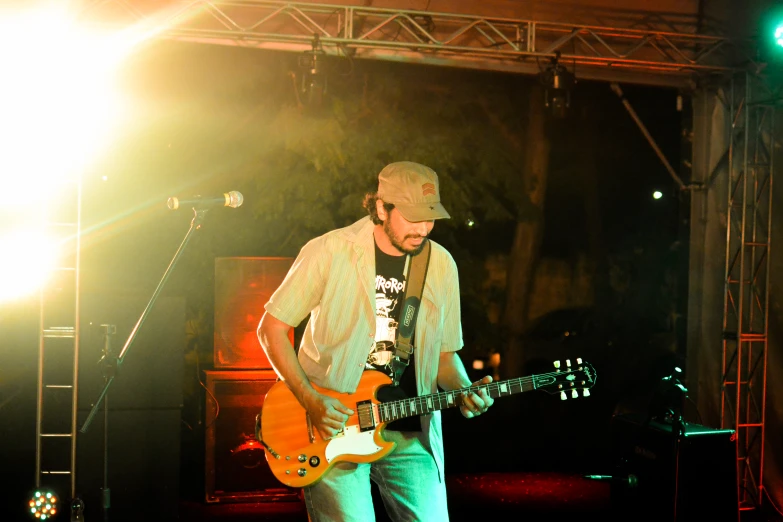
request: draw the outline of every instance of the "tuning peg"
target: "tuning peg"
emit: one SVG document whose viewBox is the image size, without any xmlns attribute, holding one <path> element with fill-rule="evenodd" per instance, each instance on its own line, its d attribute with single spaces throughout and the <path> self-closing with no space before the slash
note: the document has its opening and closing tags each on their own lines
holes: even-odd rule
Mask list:
<svg viewBox="0 0 783 522">
<path fill-rule="evenodd" d="M 570 368 L 571 366 L 571 364 L 570 359 L 567 359 L 566 362 L 566 366 Z"/>
<path fill-rule="evenodd" d="M 561 390 L 560 395 L 561 400 L 567 400 L 567 396 L 565 392 Z"/>
<path fill-rule="evenodd" d="M 554 367 L 557 369 L 561 368 L 560 367 L 560 362 L 559 360 L 555 360 L 553 363 Z"/>
<path fill-rule="evenodd" d="M 582 360 L 581 358 L 577 358 L 576 360 L 578 365 L 581 365 L 583 361 Z"/>
<path fill-rule="evenodd" d="M 586 397 L 590 396 L 590 392 L 589 389 L 584 389 L 583 392 L 583 396 Z"/>
<path fill-rule="evenodd" d="M 579 395 L 577 390 L 575 389 L 573 389 L 571 393 L 572 398 L 578 398 Z"/>
</svg>

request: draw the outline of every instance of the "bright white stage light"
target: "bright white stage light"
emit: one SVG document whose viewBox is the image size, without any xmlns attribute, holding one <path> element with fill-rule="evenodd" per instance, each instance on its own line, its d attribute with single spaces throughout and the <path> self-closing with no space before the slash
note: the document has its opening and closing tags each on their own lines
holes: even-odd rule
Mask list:
<svg viewBox="0 0 783 522">
<path fill-rule="evenodd" d="M 654 191 L 653 193 L 653 197 L 656 201 L 657 200 L 661 199 L 663 195 L 662 192 L 658 191 Z"/>
<path fill-rule="evenodd" d="M 122 107 L 112 84 L 114 69 L 118 63 L 117 49 L 107 38 L 77 27 L 64 10 L 51 9 L 31 11 L 0 17 L 0 61 L 3 65 L 4 78 L 0 85 L 0 138 L 4 151 L 0 158 L 0 194 L 35 194 L 37 198 L 57 193 L 61 181 L 76 179 L 97 155 L 111 135 L 112 127 L 122 113 Z M 24 197 L 3 198 L 0 204 L 29 203 Z M 35 36 L 31 36 L 31 28 L 35 28 Z"/>
<path fill-rule="evenodd" d="M 4 252 L 0 259 L 0 302 L 19 298 L 31 294 L 47 280 L 57 263 L 58 249 L 55 241 L 45 235 L 41 227 L 26 227 L 7 232 L 0 236 L 0 252 Z"/>
</svg>

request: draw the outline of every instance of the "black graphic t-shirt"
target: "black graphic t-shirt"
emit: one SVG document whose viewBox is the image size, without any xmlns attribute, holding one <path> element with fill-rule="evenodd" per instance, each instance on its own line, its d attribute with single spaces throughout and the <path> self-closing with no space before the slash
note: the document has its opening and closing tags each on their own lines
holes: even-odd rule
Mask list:
<svg viewBox="0 0 783 522">
<path fill-rule="evenodd" d="M 391 256 L 381 251 L 376 244 L 375 249 L 376 271 L 376 330 L 375 343 L 369 352 L 366 369 L 378 370 L 393 378 L 392 362 L 400 312 L 405 292 L 405 281 L 404 272 L 407 256 Z M 414 356 L 411 356 L 407 367 L 402 374 L 398 387 L 388 386 L 381 389 L 378 398 L 382 401 L 399 400 L 417 396 Z M 398 431 L 421 431 L 421 421 L 417 415 L 388 423 L 387 429 Z"/>
</svg>

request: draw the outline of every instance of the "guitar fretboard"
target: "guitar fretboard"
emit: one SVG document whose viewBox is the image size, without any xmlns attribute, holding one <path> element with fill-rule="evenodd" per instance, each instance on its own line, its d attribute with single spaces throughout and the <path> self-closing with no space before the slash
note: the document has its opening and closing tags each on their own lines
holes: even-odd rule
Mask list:
<svg viewBox="0 0 783 522">
<path fill-rule="evenodd" d="M 537 380 L 549 378 L 551 374 L 543 374 L 512 379 L 474 386 L 407 399 L 385 402 L 379 405 L 380 417 L 380 422 L 389 422 L 407 417 L 423 415 L 436 411 L 460 405 L 460 394 L 472 392 L 478 393 L 483 388 L 491 398 L 496 398 L 535 390 Z"/>
</svg>

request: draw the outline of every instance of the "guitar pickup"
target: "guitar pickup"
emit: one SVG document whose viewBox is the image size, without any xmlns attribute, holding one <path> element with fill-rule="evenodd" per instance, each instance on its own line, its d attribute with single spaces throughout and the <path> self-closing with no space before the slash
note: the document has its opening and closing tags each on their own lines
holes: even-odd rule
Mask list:
<svg viewBox="0 0 783 522">
<path fill-rule="evenodd" d="M 356 403 L 358 415 L 360 432 L 370 431 L 376 428 L 376 422 L 374 416 L 372 401 L 369 400 Z"/>
</svg>

